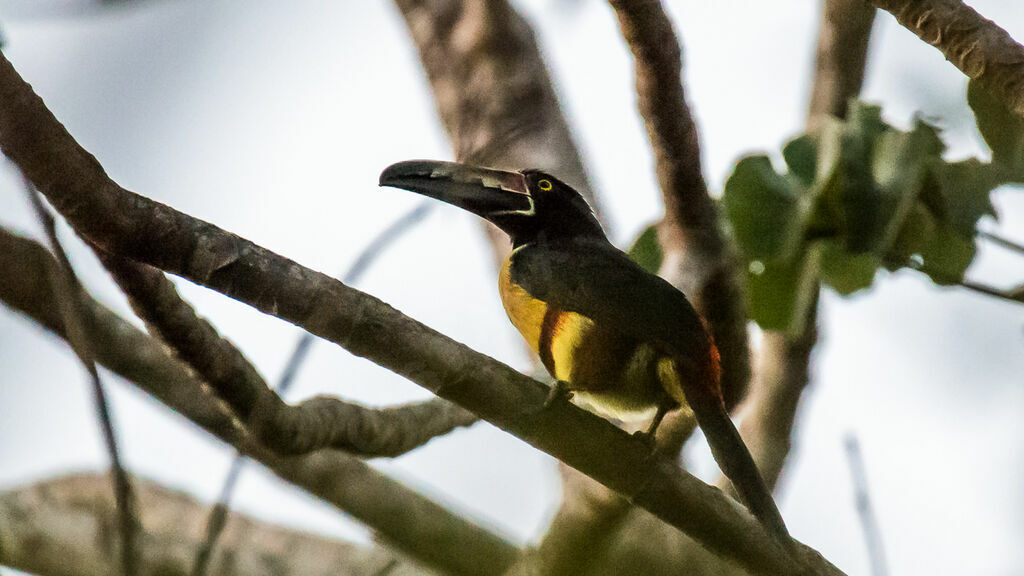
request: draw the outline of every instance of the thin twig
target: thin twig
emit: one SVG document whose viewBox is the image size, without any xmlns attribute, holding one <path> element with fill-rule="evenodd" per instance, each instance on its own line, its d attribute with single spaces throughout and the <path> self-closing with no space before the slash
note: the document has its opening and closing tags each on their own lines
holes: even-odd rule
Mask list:
<svg viewBox="0 0 1024 576">
<path fill-rule="evenodd" d="M 977 234 L 981 237 L 994 243 L 1006 249 L 1022 254 L 1024 254 L 1024 245 L 1014 241 L 1005 238 L 994 233 L 982 230 L 979 230 Z"/>
<path fill-rule="evenodd" d="M 206 536 L 196 555 L 194 564 L 191 572 L 192 576 L 204 576 L 207 572 L 212 555 L 230 512 L 230 505 L 234 491 L 245 465 L 245 456 L 236 454 L 220 492 L 217 502 L 211 511 L 206 523 Z M 342 277 L 342 281 L 348 284 L 355 284 L 389 246 L 423 219 L 430 211 L 434 205 L 433 201 L 425 200 L 377 234 L 361 252 Z M 316 338 L 308 332 L 302 331 L 274 389 L 281 397 L 285 396 L 315 342 Z"/>
<path fill-rule="evenodd" d="M 943 274 L 931 269 L 915 260 L 908 260 L 906 266 L 911 269 L 926 274 L 931 278 L 947 285 L 953 285 L 981 294 L 993 297 L 1017 304 L 1024 304 L 1024 291 L 1019 287 L 1008 290 L 999 289 L 988 285 L 962 278 L 958 278 L 951 275 Z"/>
<path fill-rule="evenodd" d="M 26 176 L 22 175 L 25 190 L 37 217 L 45 232 L 50 249 L 58 261 L 52 284 L 54 295 L 63 317 L 70 346 L 87 371 L 93 391 L 95 406 L 100 422 L 105 445 L 110 461 L 121 541 L 121 567 L 124 575 L 133 576 L 138 573 L 139 553 L 137 535 L 136 501 L 131 482 L 121 460 L 117 439 L 106 393 L 97 368 L 95 356 L 80 307 L 80 287 L 70 262 L 57 236 L 54 218 L 47 210 L 33 184 Z"/>
<path fill-rule="evenodd" d="M 844 446 L 850 470 L 857 510 L 864 536 L 873 576 L 888 576 L 888 570 L 885 551 L 881 534 L 871 501 L 863 458 L 858 439 L 851 431 L 844 439 Z"/>
</svg>

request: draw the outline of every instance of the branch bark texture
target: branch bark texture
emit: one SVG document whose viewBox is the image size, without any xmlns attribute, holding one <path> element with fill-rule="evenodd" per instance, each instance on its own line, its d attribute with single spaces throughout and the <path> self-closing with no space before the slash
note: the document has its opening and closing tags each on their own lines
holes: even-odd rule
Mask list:
<svg viewBox="0 0 1024 576">
<path fill-rule="evenodd" d="M 646 444 L 605 421 L 569 404 L 540 411 L 547 394 L 545 386 L 420 324 L 374 298 L 215 227 L 123 189 L 107 177 L 96 160 L 80 148 L 4 58 L 0 62 L 0 148 L 17 163 L 78 232 L 99 247 L 182 276 L 286 320 L 392 370 L 475 413 L 616 490 L 725 557 L 731 558 L 756 574 L 791 574 L 798 571 L 794 562 L 743 508 L 677 467 L 676 463 L 650 453 Z M 805 548 L 806 560 L 817 573 L 840 573 L 816 553 Z"/>
<path fill-rule="evenodd" d="M 586 173 L 530 26 L 505 0 L 395 0 L 405 19 L 431 85 L 442 123 L 453 145 L 457 160 L 508 169 L 540 168 L 551 172 L 578 190 L 597 208 Z"/>
<path fill-rule="evenodd" d="M 327 447 L 338 449 L 365 456 L 399 456 L 459 427 L 473 424 L 477 419 L 472 413 L 441 399 L 381 409 L 371 409 L 332 397 L 321 396 L 293 405 L 286 404 L 235 346 L 220 335 L 210 323 L 197 315 L 192 307 L 180 297 L 172 282 L 160 270 L 102 251 L 98 251 L 102 261 L 128 295 L 137 314 L 190 365 L 260 440 L 266 446 L 283 454 L 303 454 Z"/>
<path fill-rule="evenodd" d="M 0 493 L 0 561 L 3 565 L 43 576 L 106 576 L 119 573 L 114 533 L 114 500 L 106 474 L 83 474 L 60 477 Z M 382 548 L 368 548 L 269 525 L 241 515 L 234 515 L 228 523 L 222 549 L 211 567 L 211 576 L 247 575 L 252 576 L 367 576 L 375 574 L 394 576 L 426 576 L 434 573 Z M 192 558 L 199 544 L 205 507 L 190 496 L 135 477 L 133 481 L 137 488 L 145 531 L 139 537 L 140 550 L 137 573 L 141 576 L 188 576 Z"/>
<path fill-rule="evenodd" d="M 982 86 L 1001 98 L 1008 108 L 1024 119 L 1024 47 L 1017 43 L 1006 31 L 959 0 L 872 0 L 872 4 L 891 13 L 905 27 L 924 41 L 939 49 L 947 59 L 967 76 L 980 82 Z"/>
</svg>

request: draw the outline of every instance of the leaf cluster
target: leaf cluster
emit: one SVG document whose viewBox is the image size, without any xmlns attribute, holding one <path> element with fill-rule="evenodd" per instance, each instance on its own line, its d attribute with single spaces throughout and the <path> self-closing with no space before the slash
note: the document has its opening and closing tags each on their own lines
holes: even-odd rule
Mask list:
<svg viewBox="0 0 1024 576">
<path fill-rule="evenodd" d="M 798 326 L 819 282 L 846 296 L 870 287 L 879 269 L 894 270 L 909 268 L 925 273 L 938 285 L 959 284 L 976 253 L 977 222 L 985 215 L 996 216 L 990 197 L 994 188 L 1009 182 L 1024 182 L 1024 120 L 1012 114 L 973 82 L 968 89 L 968 100 L 976 115 L 978 127 L 992 151 L 991 163 L 974 158 L 952 162 L 942 158 L 945 148 L 937 128 L 918 117 L 907 132 L 883 121 L 880 107 L 852 101 L 846 119 L 828 118 L 813 131 L 792 139 L 781 149 L 785 170 L 778 170 L 767 154 L 751 155 L 740 159 L 726 182 L 722 202 L 725 225 L 738 245 L 746 271 L 750 315 L 763 329 L 792 330 Z M 649 269 L 656 269 L 661 257 L 653 227 L 641 235 L 629 252 Z"/>
</svg>

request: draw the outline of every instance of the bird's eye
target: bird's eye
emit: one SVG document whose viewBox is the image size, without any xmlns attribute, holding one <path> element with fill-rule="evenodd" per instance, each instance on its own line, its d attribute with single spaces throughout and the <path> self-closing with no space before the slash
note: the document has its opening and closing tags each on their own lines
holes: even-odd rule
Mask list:
<svg viewBox="0 0 1024 576">
<path fill-rule="evenodd" d="M 539 188 L 543 191 L 548 191 L 552 189 L 552 183 L 546 179 L 542 179 L 537 182 Z"/>
</svg>

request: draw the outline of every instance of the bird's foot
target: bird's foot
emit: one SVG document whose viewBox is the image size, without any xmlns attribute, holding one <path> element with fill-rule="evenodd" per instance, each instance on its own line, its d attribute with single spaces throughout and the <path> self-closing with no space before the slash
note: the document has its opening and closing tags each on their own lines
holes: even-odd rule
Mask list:
<svg viewBox="0 0 1024 576">
<path fill-rule="evenodd" d="M 656 448 L 656 435 L 654 430 L 649 429 L 647 430 L 639 430 L 632 433 L 632 436 L 640 440 L 653 452 Z"/>
<path fill-rule="evenodd" d="M 551 387 L 548 395 L 543 405 L 543 409 L 548 409 L 558 403 L 566 403 L 570 401 L 573 396 L 573 392 L 569 389 L 569 385 L 567 382 L 560 380 L 556 380 Z"/>
</svg>

